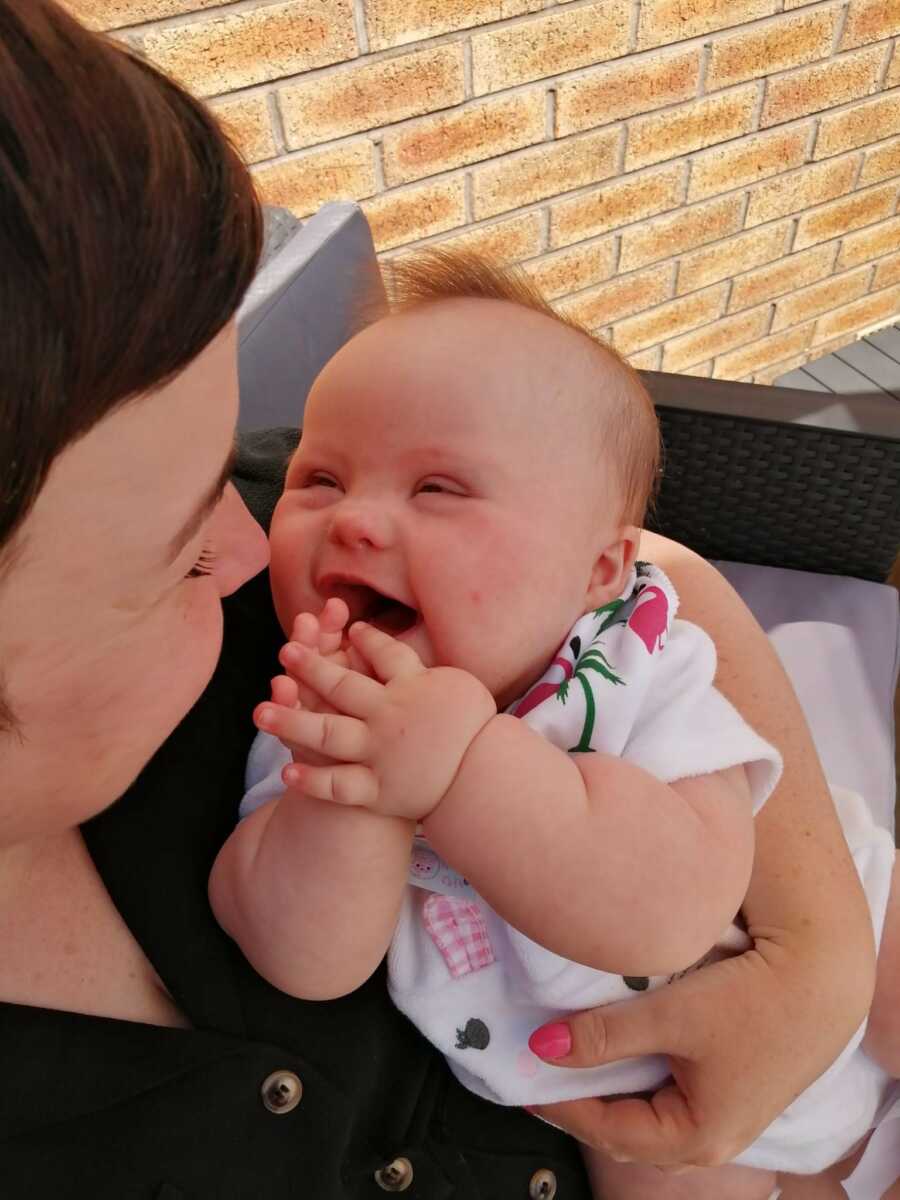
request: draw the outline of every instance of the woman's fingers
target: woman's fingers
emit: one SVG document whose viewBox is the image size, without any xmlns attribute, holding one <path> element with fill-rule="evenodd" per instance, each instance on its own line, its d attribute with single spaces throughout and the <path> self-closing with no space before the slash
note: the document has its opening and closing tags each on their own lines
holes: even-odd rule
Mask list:
<svg viewBox="0 0 900 1200">
<path fill-rule="evenodd" d="M 313 798 L 348 806 L 364 807 L 373 805 L 377 801 L 379 789 L 374 775 L 370 769 L 361 765 L 315 766 L 294 763 L 284 767 L 282 777 L 286 785 L 299 790 Z"/>
<path fill-rule="evenodd" d="M 425 669 L 419 655 L 409 646 L 388 634 L 365 622 L 357 621 L 350 628 L 348 635 L 354 648 L 371 664 L 378 678 L 385 683 L 397 678 L 418 674 Z"/>
<path fill-rule="evenodd" d="M 602 1150 L 616 1161 L 649 1163 L 660 1167 L 685 1164 L 685 1154 L 693 1154 L 691 1143 L 697 1131 L 683 1095 L 675 1085 L 666 1085 L 647 1100 L 634 1097 L 612 1100 L 588 1098 L 551 1105 L 535 1106 L 530 1111 L 575 1136 L 581 1142 Z"/>
<path fill-rule="evenodd" d="M 351 763 L 363 761 L 369 753 L 371 739 L 365 722 L 345 715 L 311 711 L 303 709 L 290 710 L 272 705 L 261 705 L 258 711 L 257 723 L 260 728 L 276 737 L 284 744 L 293 749 L 311 750 L 332 760 Z"/>
<path fill-rule="evenodd" d="M 554 1065 L 570 1067 L 596 1066 L 646 1054 L 677 1054 L 680 1048 L 677 1028 L 672 1029 L 671 1012 L 666 988 L 642 993 L 639 999 L 627 1000 L 569 1015 L 566 1019 L 541 1027 L 530 1036 L 529 1045 L 535 1054 Z"/>
<path fill-rule="evenodd" d="M 329 659 L 302 646 L 291 643 L 281 649 L 281 659 L 300 683 L 304 684 L 335 709 L 350 716 L 365 718 L 370 715 L 382 700 L 384 688 L 380 683 L 348 669 Z"/>
</svg>

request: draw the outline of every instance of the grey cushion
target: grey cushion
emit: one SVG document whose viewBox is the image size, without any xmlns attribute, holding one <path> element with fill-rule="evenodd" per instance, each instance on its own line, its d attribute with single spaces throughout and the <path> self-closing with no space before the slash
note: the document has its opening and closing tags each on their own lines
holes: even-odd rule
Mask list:
<svg viewBox="0 0 900 1200">
<path fill-rule="evenodd" d="M 239 426 L 244 430 L 300 424 L 307 393 L 318 372 L 348 338 L 359 318 L 360 295 L 364 281 L 376 300 L 380 286 L 370 230 L 361 210 L 354 204 L 338 203 L 326 205 L 300 229 L 290 214 L 267 215 L 267 240 L 264 262 L 238 313 L 241 404 Z"/>
<path fill-rule="evenodd" d="M 770 637 L 793 684 L 807 717 L 828 780 L 861 792 L 879 824 L 894 829 L 895 777 L 893 702 L 900 665 L 900 597 L 894 587 L 857 579 L 733 563 L 717 563 Z"/>
</svg>

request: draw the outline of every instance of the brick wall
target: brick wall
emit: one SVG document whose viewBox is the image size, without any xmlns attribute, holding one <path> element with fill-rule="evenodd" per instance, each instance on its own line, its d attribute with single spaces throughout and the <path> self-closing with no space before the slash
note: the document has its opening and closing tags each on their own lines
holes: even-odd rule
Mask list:
<svg viewBox="0 0 900 1200">
<path fill-rule="evenodd" d="M 504 260 L 524 262 L 558 306 L 604 334 L 639 366 L 765 382 L 900 315 L 900 0 L 186 0 L 64 0 L 91 27 L 112 30 L 213 103 L 253 166 L 263 197 L 304 216 L 334 197 L 361 201 L 383 256 L 423 242 L 446 241 L 479 247 Z"/>
</svg>

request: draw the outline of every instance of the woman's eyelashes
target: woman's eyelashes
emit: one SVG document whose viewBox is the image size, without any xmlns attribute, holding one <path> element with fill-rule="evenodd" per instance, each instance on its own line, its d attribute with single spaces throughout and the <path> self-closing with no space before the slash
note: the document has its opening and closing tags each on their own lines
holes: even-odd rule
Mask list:
<svg viewBox="0 0 900 1200">
<path fill-rule="evenodd" d="M 194 565 L 186 574 L 185 578 L 192 579 L 210 575 L 214 567 L 216 560 L 216 554 L 211 544 L 207 543 L 202 548 Z"/>
</svg>

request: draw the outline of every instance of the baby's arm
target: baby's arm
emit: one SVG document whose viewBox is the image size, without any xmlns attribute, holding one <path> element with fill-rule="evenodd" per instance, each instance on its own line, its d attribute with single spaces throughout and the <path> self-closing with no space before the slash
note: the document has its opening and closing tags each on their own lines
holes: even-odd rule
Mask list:
<svg viewBox="0 0 900 1200">
<path fill-rule="evenodd" d="M 734 918 L 748 886 L 753 858 L 753 828 L 749 786 L 743 766 L 666 784 L 630 762 L 602 753 L 569 755 L 515 717 L 498 714 L 473 741 L 448 792 L 423 824 L 433 848 L 472 882 L 473 886 L 506 921 L 541 945 L 569 959 L 622 975 L 663 974 L 683 969 L 701 957 Z"/>
<path fill-rule="evenodd" d="M 210 902 L 217 918 L 258 972 L 283 991 L 305 999 L 329 999 L 348 993 L 363 983 L 378 966 L 393 933 L 407 877 L 415 821 L 340 806 L 288 790 L 242 820 L 217 855 L 209 883 Z M 297 702 L 297 682 L 283 676 L 273 682 L 273 705 L 261 705 L 256 714 L 276 717 L 278 732 L 286 744 L 307 716 Z M 294 628 L 293 639 L 327 653 L 335 649 L 309 613 Z M 328 761 L 304 751 L 307 761 Z M 330 613 L 327 607 L 321 622 L 327 627 Z"/>
</svg>

